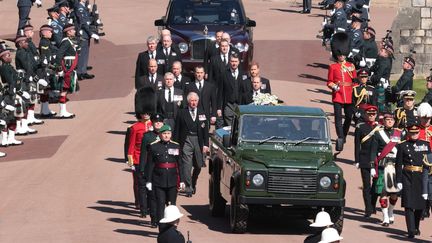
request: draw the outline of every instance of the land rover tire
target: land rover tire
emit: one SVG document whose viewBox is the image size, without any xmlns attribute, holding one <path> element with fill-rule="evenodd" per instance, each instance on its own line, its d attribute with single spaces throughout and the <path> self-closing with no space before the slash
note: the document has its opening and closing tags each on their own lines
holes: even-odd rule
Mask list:
<svg viewBox="0 0 432 243">
<path fill-rule="evenodd" d="M 248 205 L 239 203 L 238 198 L 238 191 L 236 187 L 234 187 L 232 192 L 230 208 L 230 227 L 232 232 L 235 233 L 242 233 L 246 232 L 249 213 Z"/>
<path fill-rule="evenodd" d="M 219 180 L 220 180 L 216 175 L 216 170 L 213 169 L 213 170 L 209 179 L 209 207 L 211 215 L 217 217 L 223 217 L 225 213 L 225 208 L 226 204 L 220 193 L 220 184 Z"/>
</svg>

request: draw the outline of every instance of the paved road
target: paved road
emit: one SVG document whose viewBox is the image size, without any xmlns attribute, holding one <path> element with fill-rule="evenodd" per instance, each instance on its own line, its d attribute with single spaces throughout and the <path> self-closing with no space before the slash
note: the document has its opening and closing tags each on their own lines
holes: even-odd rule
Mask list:
<svg viewBox="0 0 432 243">
<path fill-rule="evenodd" d="M 24 139 L 25 146 L 5 149 L 10 155 L 0 161 L 0 242 L 155 242 L 156 231 L 148 227 L 148 221 L 139 218 L 132 205 L 131 175 L 122 159 L 123 134 L 126 128 L 135 118 L 129 112 L 133 110 L 132 75 L 137 52 L 144 49 L 146 36 L 157 33 L 152 24 L 153 20 L 163 15 L 167 1 L 106 0 L 99 2 L 107 36 L 100 44 L 92 46 L 91 60 L 97 79 L 82 81 L 82 91 L 71 97 L 70 110 L 78 114 L 76 119 L 67 121 L 49 120 L 45 126 L 38 126 L 39 134 Z M 294 1 L 274 2 L 254 0 L 245 0 L 246 10 L 251 18 L 257 20 L 258 25 L 255 31 L 256 59 L 261 62 L 264 74 L 271 79 L 276 94 L 290 104 L 322 107 L 327 113 L 332 111 L 329 94 L 324 84 L 329 55 L 320 46 L 320 42 L 315 39 L 324 12 L 314 9 L 312 15 L 300 15 L 294 12 L 298 7 L 291 6 Z M 307 220 L 295 221 L 285 218 L 266 218 L 253 221 L 248 234 L 236 235 L 229 233 L 228 218 L 210 218 L 207 207 L 207 175 L 204 170 L 199 181 L 198 194 L 192 198 L 179 197 L 179 204 L 186 215 L 179 226 L 182 232 L 190 231 L 193 242 L 300 242 L 310 233 Z M 346 219 L 343 235 L 345 242 L 395 242 L 404 240 L 405 226 L 401 211 L 398 207 L 396 222 L 391 228 L 382 228 L 379 224 L 379 214 L 366 221 L 362 216 L 362 210 L 359 172 L 352 165 L 352 139 L 350 136 L 346 149 L 337 161 L 343 168 L 348 182 Z M 0 37 L 11 37 L 15 30 L 17 15 L 14 1 L 0 1 Z M 380 38 L 389 26 L 396 10 L 389 8 L 373 9 L 373 13 L 381 14 L 372 18 Z M 34 25 L 40 26 L 44 19 L 45 10 L 34 8 L 31 15 Z M 432 226 L 430 219 L 423 223 L 421 239 L 425 242 L 432 240 L 431 233 L 426 230 Z"/>
</svg>

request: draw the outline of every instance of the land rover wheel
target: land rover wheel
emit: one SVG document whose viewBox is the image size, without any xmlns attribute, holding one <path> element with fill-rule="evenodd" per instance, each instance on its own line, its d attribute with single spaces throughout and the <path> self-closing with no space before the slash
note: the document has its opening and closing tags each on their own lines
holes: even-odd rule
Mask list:
<svg viewBox="0 0 432 243">
<path fill-rule="evenodd" d="M 225 202 L 220 193 L 220 188 L 219 179 L 215 176 L 215 172 L 214 170 L 211 174 L 209 181 L 209 207 L 211 215 L 216 217 L 220 217 L 224 216 L 226 203 Z"/>
<path fill-rule="evenodd" d="M 339 233 L 339 234 L 341 233 L 343 228 L 343 224 L 344 216 L 343 217 L 344 211 L 344 207 L 333 207 L 329 209 L 329 213 L 332 221 L 334 224 L 334 226 L 333 226 Z"/>
<path fill-rule="evenodd" d="M 248 207 L 246 204 L 242 204 L 238 202 L 238 192 L 236 187 L 234 187 L 233 190 L 231 198 L 230 211 L 230 227 L 232 232 L 237 233 L 244 233 L 247 229 L 247 224 L 249 213 Z"/>
</svg>

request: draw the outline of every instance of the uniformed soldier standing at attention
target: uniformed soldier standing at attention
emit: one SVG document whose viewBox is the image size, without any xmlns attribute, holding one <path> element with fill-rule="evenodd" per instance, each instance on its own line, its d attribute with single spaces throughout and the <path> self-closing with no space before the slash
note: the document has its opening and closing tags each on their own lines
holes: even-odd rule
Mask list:
<svg viewBox="0 0 432 243">
<path fill-rule="evenodd" d="M 425 200 L 422 195 L 423 193 L 423 175 L 424 169 L 427 173 L 429 168 L 423 166 L 425 157 L 430 151 L 430 147 L 428 142 L 419 139 L 419 133 L 420 129 L 416 124 L 408 126 L 408 139 L 398 145 L 398 148 L 396 160 L 397 186 L 402 192 L 402 205 L 405 209 L 405 216 L 408 234 L 408 238 L 413 238 L 417 235 L 420 235 L 419 225 L 422 212 L 425 208 Z"/>
<path fill-rule="evenodd" d="M 56 5 L 48 9 L 47 10 L 48 14 L 51 20 L 50 20 L 48 24 L 53 28 L 53 34 L 51 40 L 53 45 L 57 47 L 57 49 L 60 45 L 63 38 L 63 31 L 64 25 L 60 22 L 59 17 L 59 9 L 58 5 Z"/>
<path fill-rule="evenodd" d="M 420 103 L 422 103 L 426 102 L 430 104 L 431 106 L 432 104 L 432 76 L 428 76 L 426 79 L 426 87 L 428 92 L 426 93 L 424 97 Z"/>
<path fill-rule="evenodd" d="M 185 239 L 183 235 L 177 229 L 177 227 L 183 214 L 181 214 L 178 208 L 174 205 L 170 205 L 165 208 L 164 213 L 164 218 L 160 220 L 161 225 L 160 230 L 160 232 L 157 239 L 157 243 L 184 243 Z"/>
<path fill-rule="evenodd" d="M 180 168 L 180 148 L 179 144 L 171 140 L 172 134 L 170 125 L 163 125 L 159 132 L 160 141 L 156 141 L 150 144 L 148 161 L 147 161 L 149 169 L 145 172 L 145 178 L 149 178 L 146 184 L 147 190 L 153 190 L 156 198 L 156 208 L 157 222 L 159 222 L 162 218 L 164 210 L 166 205 L 175 205 L 177 196 L 177 182 L 180 181 L 180 187 L 184 187 L 182 172 Z"/>
<path fill-rule="evenodd" d="M 355 151 L 355 160 L 356 166 L 360 169 L 363 186 L 363 197 L 365 208 L 365 217 L 370 217 L 374 210 L 374 205 L 372 205 L 371 177 L 375 177 L 376 173 L 373 167 L 371 168 L 370 162 L 370 158 L 371 146 L 374 134 L 379 128 L 376 121 L 377 113 L 377 106 L 369 106 L 365 108 L 365 117 L 364 122 L 357 124 L 355 131 L 354 139 Z"/>
<path fill-rule="evenodd" d="M 70 90 L 74 80 L 74 71 L 78 63 L 78 59 L 77 44 L 75 40 L 75 26 L 71 24 L 67 24 L 63 30 L 65 34 L 65 38 L 61 42 L 59 50 L 56 57 L 56 66 L 63 71 L 61 71 L 59 76 L 63 76 L 63 89 L 61 93 L 59 101 L 60 105 L 60 109 L 59 116 L 60 119 L 67 119 L 74 118 L 75 114 L 68 112 L 66 108 L 67 98 L 67 94 Z"/>
<path fill-rule="evenodd" d="M 401 91 L 408 90 L 412 90 L 413 88 L 413 80 L 414 74 L 415 60 L 411 57 L 407 57 L 404 59 L 403 68 L 403 73 L 395 85 L 391 87 L 391 93 L 393 97 L 397 97 L 397 96 Z M 396 102 L 398 102 L 398 106 L 402 106 L 402 101 L 400 100 Z"/>
<path fill-rule="evenodd" d="M 159 132 L 163 125 L 164 117 L 160 114 L 152 114 L 150 121 L 151 120 L 153 127 L 153 129 L 145 133 L 142 139 L 141 146 L 141 150 L 139 166 L 139 170 L 141 174 L 138 188 L 139 188 L 140 205 L 140 209 L 141 217 L 145 217 L 150 213 L 151 221 L 151 227 L 157 227 L 156 214 L 156 203 L 155 198 L 154 191 L 146 189 L 146 182 L 149 178 L 145 178 L 145 174 L 149 167 L 148 168 L 149 163 L 147 163 L 149 155 L 148 151 L 151 143 L 156 141 L 160 141 Z"/>
<path fill-rule="evenodd" d="M 17 3 L 18 10 L 19 20 L 17 31 L 17 35 L 19 32 L 19 30 L 23 29 L 24 25 L 25 27 L 26 22 L 29 17 L 32 5 L 35 3 L 39 6 L 43 5 L 41 0 L 18 0 Z"/>
<path fill-rule="evenodd" d="M 357 75 L 359 80 L 359 85 L 354 86 L 353 89 L 353 94 L 352 96 L 355 109 L 354 113 L 356 118 L 360 120 L 363 117 L 364 113 L 364 108 L 365 108 L 369 105 L 377 106 L 377 97 L 375 93 L 375 89 L 373 86 L 367 85 L 368 78 L 369 74 L 367 70 L 368 69 L 360 69 Z"/>
<path fill-rule="evenodd" d="M 345 1 L 343 0 L 337 0 L 334 4 L 334 12 L 330 19 L 330 23 L 326 24 L 323 28 L 323 40 L 325 44 L 325 41 L 330 39 L 333 33 L 344 32 L 346 32 L 348 27 L 347 22 L 347 17 L 346 13 L 344 9 L 344 5 Z"/>
<path fill-rule="evenodd" d="M 412 90 L 406 90 L 408 91 L 403 91 L 399 94 L 402 98 L 403 102 L 403 106 L 401 107 L 396 108 L 394 112 L 395 116 L 396 123 L 395 126 L 402 129 L 406 128 L 407 124 L 413 124 L 417 123 L 417 109 L 414 105 L 415 103 L 414 99 L 416 94 L 416 92 Z"/>
</svg>

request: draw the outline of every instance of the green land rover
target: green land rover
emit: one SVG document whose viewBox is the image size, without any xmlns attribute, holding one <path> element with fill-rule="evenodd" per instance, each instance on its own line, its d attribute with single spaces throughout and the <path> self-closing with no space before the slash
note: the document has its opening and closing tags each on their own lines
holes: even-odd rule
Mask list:
<svg viewBox="0 0 432 243">
<path fill-rule="evenodd" d="M 249 217 L 263 209 L 287 212 L 294 217 L 299 216 L 310 220 L 323 208 L 329 213 L 338 231 L 342 231 L 345 200 L 345 182 L 342 169 L 333 161 L 331 140 L 329 131 L 328 120 L 323 110 L 318 108 L 287 106 L 264 106 L 247 105 L 238 107 L 234 121 L 231 127 L 217 129 L 211 139 L 209 167 L 209 206 L 212 216 L 224 216 L 226 203 L 229 202 L 230 226 L 232 231 L 238 233 L 246 232 Z"/>
</svg>

